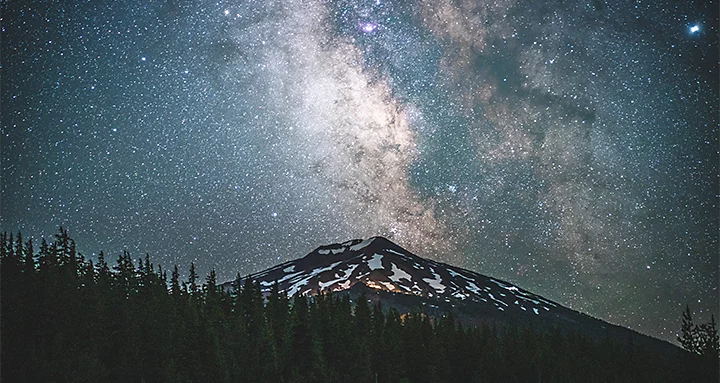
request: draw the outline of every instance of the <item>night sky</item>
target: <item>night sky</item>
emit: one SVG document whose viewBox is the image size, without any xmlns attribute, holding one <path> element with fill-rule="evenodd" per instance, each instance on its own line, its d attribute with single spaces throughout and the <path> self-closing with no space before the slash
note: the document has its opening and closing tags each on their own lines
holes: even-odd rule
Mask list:
<svg viewBox="0 0 720 383">
<path fill-rule="evenodd" d="M 718 187 L 718 6 L 717 2 L 619 1 L 416 0 L 102 1 L 10 1 L 2 2 L 1 68 L 2 162 L 1 230 L 50 239 L 60 225 L 67 228 L 82 252 L 90 257 L 103 250 L 113 258 L 127 248 L 136 259 L 147 253 L 164 267 L 195 261 L 202 276 L 215 267 L 221 281 L 300 257 L 319 245 L 382 234 L 416 254 L 503 279 L 579 311 L 667 340 L 674 340 L 685 303 L 704 321 L 718 311 Z"/>
</svg>

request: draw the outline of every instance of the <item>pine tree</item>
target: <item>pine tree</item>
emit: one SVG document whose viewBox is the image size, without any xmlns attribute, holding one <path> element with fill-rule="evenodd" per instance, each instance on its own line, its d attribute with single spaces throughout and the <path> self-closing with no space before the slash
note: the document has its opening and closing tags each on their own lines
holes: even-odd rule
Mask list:
<svg viewBox="0 0 720 383">
<path fill-rule="evenodd" d="M 707 344 L 707 351 L 714 352 L 716 359 L 718 353 L 720 350 L 720 338 L 718 335 L 718 331 L 717 324 L 714 315 L 712 313 L 710 322 L 706 326 L 706 331 L 708 339 Z"/>
<path fill-rule="evenodd" d="M 216 273 L 213 268 L 207 277 L 204 287 L 206 298 L 206 303 L 212 303 L 213 305 L 217 304 L 219 310 L 219 293 L 217 283 L 217 278 Z"/>
<path fill-rule="evenodd" d="M 686 308 L 682 315 L 682 319 L 681 332 L 677 338 L 683 348 L 692 353 L 697 353 L 696 344 L 697 334 L 695 326 L 693 322 L 691 313 L 688 305 L 686 305 Z"/>
<path fill-rule="evenodd" d="M 182 291 L 181 288 L 179 280 L 179 273 L 178 266 L 176 265 L 175 264 L 171 275 L 171 281 L 170 292 L 173 297 L 178 298 L 179 298 Z"/>
<path fill-rule="evenodd" d="M 717 324 L 713 315 L 711 315 L 711 319 L 708 323 L 697 325 L 695 327 L 695 342 L 694 351 L 701 355 L 706 355 L 717 354 L 718 348 L 718 335 Z"/>
<path fill-rule="evenodd" d="M 15 249 L 15 255 L 18 260 L 24 260 L 23 251 L 24 250 L 23 245 L 24 245 L 21 232 L 18 232 L 16 240 Z"/>
<path fill-rule="evenodd" d="M 197 296 L 198 289 L 198 285 L 197 283 L 198 277 L 195 266 L 194 262 L 191 262 L 189 273 L 188 282 L 189 293 L 193 296 Z"/>
<path fill-rule="evenodd" d="M 24 271 L 29 278 L 34 275 L 36 270 L 34 256 L 34 251 L 33 246 L 32 239 L 30 239 L 25 243 L 24 256 Z"/>
<path fill-rule="evenodd" d="M 112 274 L 108 264 L 106 261 L 104 252 L 100 251 L 97 264 L 95 266 L 95 274 L 97 282 L 97 286 L 100 294 L 102 295 L 109 294 L 111 288 L 112 280 Z"/>
</svg>

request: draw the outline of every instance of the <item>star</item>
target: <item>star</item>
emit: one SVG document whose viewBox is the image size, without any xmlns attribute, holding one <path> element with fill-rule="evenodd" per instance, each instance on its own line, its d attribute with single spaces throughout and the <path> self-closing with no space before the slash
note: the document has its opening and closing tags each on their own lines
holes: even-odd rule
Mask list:
<svg viewBox="0 0 720 383">
<path fill-rule="evenodd" d="M 361 30 L 366 33 L 371 33 L 375 31 L 377 29 L 378 25 L 374 23 L 370 22 L 361 22 L 360 25 Z"/>
<path fill-rule="evenodd" d="M 697 24 L 690 26 L 690 32 L 691 34 L 695 34 L 699 32 L 700 30 L 700 26 Z"/>
</svg>

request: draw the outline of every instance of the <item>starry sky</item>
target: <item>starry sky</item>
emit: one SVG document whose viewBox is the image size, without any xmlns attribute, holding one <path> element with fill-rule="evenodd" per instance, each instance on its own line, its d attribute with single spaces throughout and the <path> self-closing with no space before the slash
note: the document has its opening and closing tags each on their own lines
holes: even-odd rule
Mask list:
<svg viewBox="0 0 720 383">
<path fill-rule="evenodd" d="M 91 256 L 103 250 L 113 258 L 127 248 L 137 259 L 146 253 L 163 266 L 196 262 L 202 275 L 215 268 L 221 281 L 303 256 L 319 245 L 382 234 L 416 254 L 503 279 L 572 308 L 665 340 L 674 340 L 685 304 L 690 304 L 701 322 L 718 312 L 719 153 L 718 130 L 718 4 L 713 1 L 601 1 L 351 0 L 121 1 L 2 1 L 1 68 L 1 229 L 49 239 L 60 224 L 68 229 L 84 254 Z"/>
</svg>

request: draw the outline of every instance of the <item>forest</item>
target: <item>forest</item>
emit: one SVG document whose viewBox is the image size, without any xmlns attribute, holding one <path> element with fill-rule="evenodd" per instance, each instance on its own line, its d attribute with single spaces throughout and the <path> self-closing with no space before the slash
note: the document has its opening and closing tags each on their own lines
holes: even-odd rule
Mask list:
<svg viewBox="0 0 720 383">
<path fill-rule="evenodd" d="M 683 331 L 689 350 L 672 357 L 609 339 L 598 341 L 559 329 L 540 329 L 510 324 L 467 327 L 449 315 L 436 318 L 370 303 L 363 297 L 353 300 L 346 294 L 288 297 L 275 289 L 265 298 L 257 283 L 237 277 L 234 290 L 221 289 L 214 270 L 201 280 L 192 263 L 183 279 L 177 265 L 167 269 L 153 264 L 148 255 L 135 260 L 125 251 L 109 264 L 102 252 L 94 262 L 78 252 L 67 231 L 61 228 L 50 243 L 43 240 L 36 252 L 32 241 L 4 233 L 0 239 L 0 377 L 3 382 L 389 382 L 419 383 L 452 382 L 718 382 L 717 331 L 705 325 L 695 327 L 688 311 Z M 702 345 L 697 344 L 700 328 L 710 334 Z"/>
</svg>

